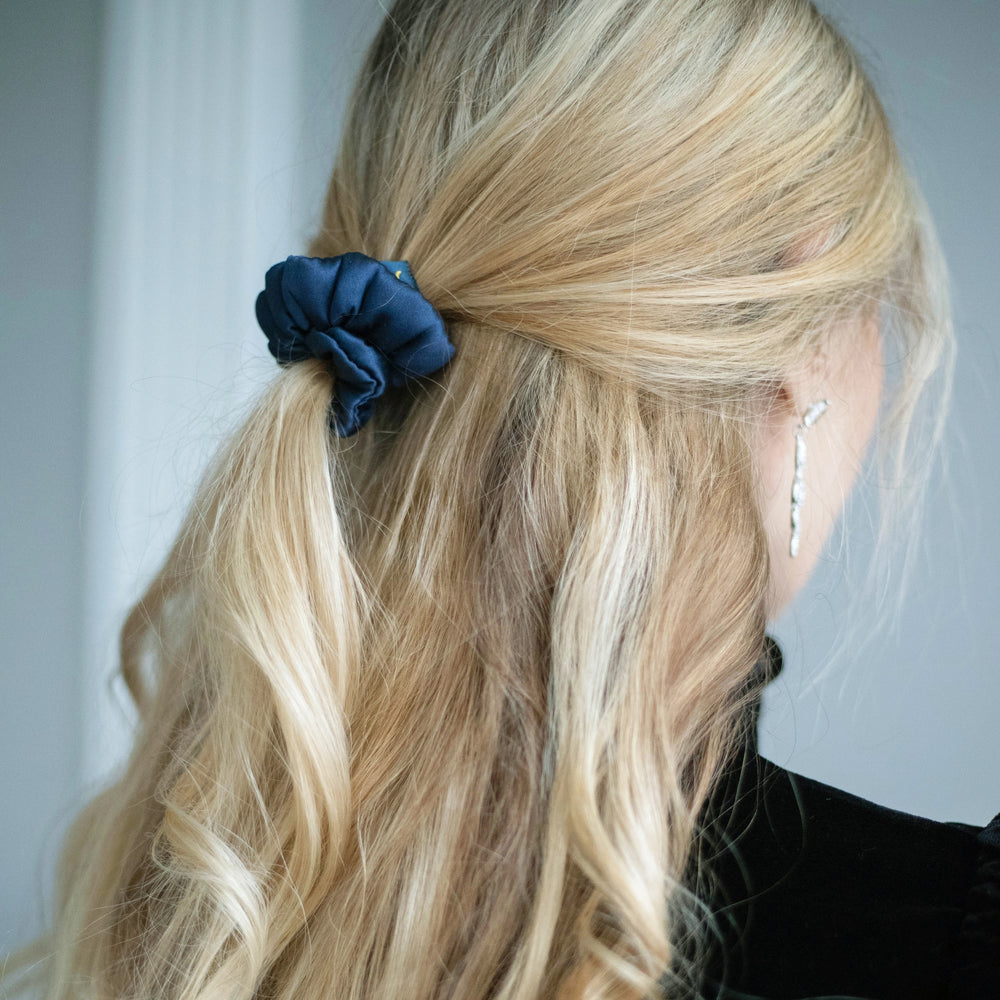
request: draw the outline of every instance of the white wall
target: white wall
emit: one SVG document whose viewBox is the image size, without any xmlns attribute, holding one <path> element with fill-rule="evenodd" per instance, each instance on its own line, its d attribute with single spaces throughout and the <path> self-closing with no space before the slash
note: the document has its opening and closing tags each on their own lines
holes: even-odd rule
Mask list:
<svg viewBox="0 0 1000 1000">
<path fill-rule="evenodd" d="M 300 246 L 302 222 L 296 197 L 301 97 L 299 4 L 218 0 L 179 4 L 137 0 L 107 0 L 95 225 L 93 299 L 89 349 L 90 422 L 85 530 L 85 637 L 86 672 L 82 764 L 84 782 L 99 779 L 124 748 L 129 731 L 122 724 L 125 698 L 108 698 L 118 626 L 139 585 L 156 572 L 208 455 L 253 391 L 273 373 L 253 318 L 253 303 L 266 266 Z"/>
</svg>

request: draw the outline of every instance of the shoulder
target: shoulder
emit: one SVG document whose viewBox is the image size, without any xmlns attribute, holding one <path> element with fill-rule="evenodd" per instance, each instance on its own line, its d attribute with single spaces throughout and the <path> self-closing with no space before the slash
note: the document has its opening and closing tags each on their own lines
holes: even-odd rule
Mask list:
<svg viewBox="0 0 1000 1000">
<path fill-rule="evenodd" d="M 713 958 L 712 975 L 732 991 L 721 996 L 797 997 L 942 998 L 961 1000 L 1000 995 L 1000 817 L 986 828 L 934 821 L 887 808 L 783 769 L 759 756 L 751 745 L 737 768 L 728 777 L 706 823 L 701 858 L 721 943 Z"/>
</svg>

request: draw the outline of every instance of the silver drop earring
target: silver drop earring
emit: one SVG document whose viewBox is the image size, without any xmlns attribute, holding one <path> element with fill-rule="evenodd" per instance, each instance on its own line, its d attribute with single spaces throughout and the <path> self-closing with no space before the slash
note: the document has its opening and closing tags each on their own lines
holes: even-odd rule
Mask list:
<svg viewBox="0 0 1000 1000">
<path fill-rule="evenodd" d="M 795 466 L 791 497 L 791 534 L 789 551 L 792 558 L 796 557 L 799 551 L 800 537 L 801 510 L 805 497 L 805 484 L 804 477 L 807 455 L 805 437 L 805 433 L 826 411 L 830 404 L 829 400 L 824 399 L 814 403 L 807 409 L 796 431 L 795 440 Z"/>
</svg>

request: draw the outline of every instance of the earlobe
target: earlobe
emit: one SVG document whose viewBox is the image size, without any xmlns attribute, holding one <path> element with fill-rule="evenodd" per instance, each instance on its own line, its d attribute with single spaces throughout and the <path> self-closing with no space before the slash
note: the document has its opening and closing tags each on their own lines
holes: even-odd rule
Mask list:
<svg viewBox="0 0 1000 1000">
<path fill-rule="evenodd" d="M 800 415 L 797 403 L 798 387 L 794 379 L 785 378 L 773 380 L 762 395 L 761 413 L 769 434 L 782 435 L 791 421 L 796 421 Z"/>
</svg>

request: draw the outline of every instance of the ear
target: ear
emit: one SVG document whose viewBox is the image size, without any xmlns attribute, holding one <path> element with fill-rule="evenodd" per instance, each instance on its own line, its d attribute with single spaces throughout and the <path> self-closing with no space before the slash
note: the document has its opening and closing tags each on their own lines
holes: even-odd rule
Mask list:
<svg viewBox="0 0 1000 1000">
<path fill-rule="evenodd" d="M 794 240 L 788 248 L 780 256 L 779 260 L 782 267 L 792 267 L 809 261 L 830 250 L 839 241 L 840 235 L 839 227 L 825 226 L 815 228 Z"/>
<path fill-rule="evenodd" d="M 861 467 L 877 414 L 882 382 L 881 346 L 876 315 L 865 312 L 850 316 L 833 326 L 817 353 L 773 382 L 765 398 L 757 439 L 762 516 L 769 540 L 773 594 L 770 612 L 776 615 L 803 585 L 816 561 Z M 809 408 L 820 400 L 830 400 L 830 408 L 808 432 L 805 508 L 800 508 L 802 531 L 798 557 L 789 558 L 790 510 L 796 451 L 796 434 Z"/>
<path fill-rule="evenodd" d="M 821 373 L 822 363 L 817 359 L 816 363 L 785 373 L 782 378 L 771 383 L 763 396 L 763 419 L 765 430 L 782 434 L 791 426 L 797 426 L 810 402 L 814 401 L 823 383 Z"/>
</svg>

